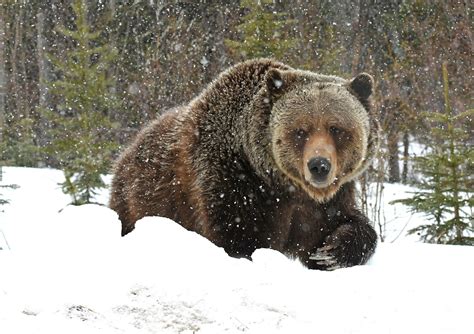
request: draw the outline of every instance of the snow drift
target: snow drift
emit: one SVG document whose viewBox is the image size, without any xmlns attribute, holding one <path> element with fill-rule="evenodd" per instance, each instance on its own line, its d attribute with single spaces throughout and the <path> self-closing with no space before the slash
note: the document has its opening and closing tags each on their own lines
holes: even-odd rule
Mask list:
<svg viewBox="0 0 474 334">
<path fill-rule="evenodd" d="M 120 224 L 115 213 L 106 207 L 91 205 L 64 208 L 67 199 L 56 186 L 62 176 L 59 171 L 9 168 L 3 183 L 17 183 L 21 188 L 2 192 L 12 201 L 0 215 L 0 229 L 5 233 L 10 249 L 0 250 L 0 332 L 5 333 L 314 333 L 469 333 L 472 328 L 470 302 L 474 297 L 474 291 L 470 287 L 474 271 L 474 247 L 428 245 L 408 242 L 380 245 L 369 265 L 343 269 L 330 272 L 313 271 L 273 250 L 263 249 L 255 251 L 252 261 L 228 257 L 224 251 L 198 235 L 165 218 L 147 217 L 138 222 L 136 230 L 124 238 L 120 238 Z"/>
</svg>

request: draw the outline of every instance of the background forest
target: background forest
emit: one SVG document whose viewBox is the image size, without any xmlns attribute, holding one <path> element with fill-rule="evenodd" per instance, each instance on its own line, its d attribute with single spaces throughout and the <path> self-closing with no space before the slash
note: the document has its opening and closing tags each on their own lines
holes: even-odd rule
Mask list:
<svg viewBox="0 0 474 334">
<path fill-rule="evenodd" d="M 422 226 L 417 230 L 427 242 L 472 244 L 474 228 L 472 216 L 474 177 L 472 86 L 473 70 L 473 27 L 472 4 L 468 1 L 423 1 L 411 0 L 375 1 L 246 0 L 236 1 L 142 1 L 2 0 L 0 7 L 0 165 L 60 168 L 65 172 L 64 191 L 72 195 L 75 205 L 93 201 L 94 190 L 104 186 L 101 175 L 109 172 L 111 163 L 120 150 L 143 125 L 166 110 L 187 102 L 204 88 L 222 70 L 239 61 L 255 57 L 273 57 L 292 66 L 349 78 L 362 71 L 371 73 L 377 82 L 374 103 L 384 130 L 384 142 L 377 161 L 362 181 L 362 205 L 370 183 L 378 183 L 377 192 L 383 191 L 383 182 L 414 183 L 420 191 L 404 203 L 416 210 L 426 211 L 437 224 Z M 410 160 L 410 147 L 420 147 L 417 159 Z"/>
</svg>

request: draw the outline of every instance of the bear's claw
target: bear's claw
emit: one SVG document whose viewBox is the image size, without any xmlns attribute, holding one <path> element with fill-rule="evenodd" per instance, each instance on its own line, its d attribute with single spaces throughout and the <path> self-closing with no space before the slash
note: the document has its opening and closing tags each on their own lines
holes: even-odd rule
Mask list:
<svg viewBox="0 0 474 334">
<path fill-rule="evenodd" d="M 327 247 L 324 247 L 319 249 L 314 253 L 310 255 L 309 259 L 315 261 L 318 266 L 325 269 L 326 270 L 333 270 L 342 268 L 341 264 L 338 261 L 335 256 L 329 253 L 329 249 L 324 249 Z"/>
</svg>

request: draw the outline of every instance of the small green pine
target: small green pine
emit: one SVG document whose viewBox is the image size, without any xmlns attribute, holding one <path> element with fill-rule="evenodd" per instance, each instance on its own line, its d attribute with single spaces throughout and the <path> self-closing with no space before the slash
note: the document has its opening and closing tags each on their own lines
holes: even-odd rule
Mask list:
<svg viewBox="0 0 474 334">
<path fill-rule="evenodd" d="M 282 59 L 285 54 L 296 44 L 296 40 L 288 36 L 285 27 L 291 24 L 291 20 L 285 19 L 286 13 L 277 13 L 269 9 L 273 2 L 272 0 L 242 0 L 240 6 L 249 12 L 243 18 L 241 24 L 236 27 L 241 36 L 241 40 L 225 40 L 226 44 L 233 52 L 237 53 L 243 58 L 273 57 L 277 59 Z"/>
<path fill-rule="evenodd" d="M 474 109 L 456 115 L 449 104 L 449 94 L 447 65 L 443 63 L 443 74 L 445 109 L 444 113 L 432 112 L 422 114 L 433 124 L 431 137 L 435 139 L 430 147 L 430 153 L 424 156 L 415 158 L 415 169 L 424 177 L 415 184 L 418 189 L 411 198 L 395 201 L 409 206 L 412 211 L 424 213 L 434 223 L 421 225 L 409 231 L 410 234 L 418 234 L 423 241 L 432 243 L 474 245 L 474 228 L 472 214 L 472 210 L 474 203 L 473 175 L 474 151 L 472 145 L 464 145 L 461 140 L 467 136 L 467 131 L 463 130 L 463 125 L 467 123 L 461 121 L 474 117 Z"/>
<path fill-rule="evenodd" d="M 73 206 L 92 202 L 98 189 L 106 187 L 100 176 L 108 171 L 112 154 L 117 147 L 114 138 L 115 125 L 109 116 L 111 110 L 118 107 L 118 101 L 112 92 L 115 82 L 109 74 L 116 53 L 109 44 L 100 42 L 100 32 L 93 32 L 87 21 L 87 11 L 85 2 L 77 0 L 73 3 L 76 29 L 72 30 L 62 27 L 56 29 L 70 40 L 73 47 L 63 52 L 60 56 L 54 55 L 48 55 L 53 67 L 60 73 L 60 79 L 49 83 L 49 92 L 57 98 L 60 102 L 55 110 L 43 110 L 42 113 L 51 125 L 49 132 L 50 142 L 46 149 L 46 153 L 53 159 L 57 160 L 64 172 L 65 180 L 61 185 L 63 191 L 71 196 Z"/>
</svg>

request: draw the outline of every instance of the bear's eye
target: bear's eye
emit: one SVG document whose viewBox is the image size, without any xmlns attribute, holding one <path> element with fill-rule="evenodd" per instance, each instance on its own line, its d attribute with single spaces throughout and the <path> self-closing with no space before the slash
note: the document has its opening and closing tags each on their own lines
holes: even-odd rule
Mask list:
<svg viewBox="0 0 474 334">
<path fill-rule="evenodd" d="M 345 129 L 340 128 L 335 126 L 331 126 L 329 129 L 329 133 L 331 134 L 338 144 L 342 144 L 346 142 L 350 142 L 351 140 L 351 133 Z"/>
<path fill-rule="evenodd" d="M 307 137 L 307 131 L 303 129 L 297 129 L 295 132 L 296 138 L 299 139 L 306 139 Z"/>
<path fill-rule="evenodd" d="M 335 126 L 332 126 L 329 128 L 329 132 L 333 135 L 340 135 L 342 132 L 343 131 L 339 128 Z"/>
</svg>

